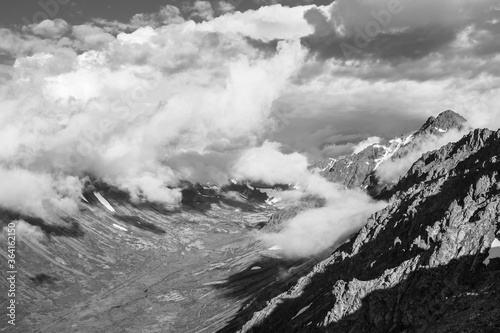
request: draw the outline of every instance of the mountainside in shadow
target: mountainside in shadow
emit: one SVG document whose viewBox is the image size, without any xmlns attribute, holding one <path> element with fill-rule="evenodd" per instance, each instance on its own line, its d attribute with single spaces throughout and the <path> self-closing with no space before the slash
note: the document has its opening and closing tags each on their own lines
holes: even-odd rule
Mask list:
<svg viewBox="0 0 500 333">
<path fill-rule="evenodd" d="M 379 181 L 375 174 L 375 170 L 383 163 L 389 160 L 395 160 L 403 158 L 412 152 L 417 152 L 427 142 L 443 136 L 451 130 L 455 130 L 459 131 L 463 129 L 467 120 L 450 109 L 441 113 L 436 117 L 431 117 L 424 123 L 420 129 L 413 133 L 405 134 L 391 140 L 384 140 L 370 145 L 361 151 L 350 155 L 342 156 L 336 159 L 330 158 L 315 165 L 320 169 L 320 174 L 329 180 L 333 182 L 342 184 L 348 188 L 361 188 L 370 190 L 380 187 Z"/>
<path fill-rule="evenodd" d="M 482 332 L 491 333 L 500 331 L 500 282 L 500 258 L 494 258 L 485 262 L 492 244 L 500 235 L 500 131 L 475 130 L 456 143 L 451 143 L 438 150 L 424 154 L 395 186 L 383 194 L 391 198 L 391 205 L 370 217 L 367 224 L 357 235 L 301 278 L 285 292 L 264 302 L 264 306 L 248 320 L 232 320 L 240 323 L 240 332 Z"/>
</svg>

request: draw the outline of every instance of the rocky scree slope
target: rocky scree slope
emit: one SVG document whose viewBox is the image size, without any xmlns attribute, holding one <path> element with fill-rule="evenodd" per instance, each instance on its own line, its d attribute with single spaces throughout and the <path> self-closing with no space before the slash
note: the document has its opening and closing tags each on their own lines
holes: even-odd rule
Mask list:
<svg viewBox="0 0 500 333">
<path fill-rule="evenodd" d="M 500 258 L 492 259 L 487 266 L 484 261 L 495 238 L 500 238 L 500 131 L 475 130 L 456 143 L 451 143 L 436 151 L 424 154 L 396 186 L 389 206 L 370 217 L 366 226 L 354 237 L 328 258 L 318 264 L 287 291 L 269 300 L 266 306 L 239 328 L 241 332 L 480 332 L 500 332 L 500 282 Z"/>
<path fill-rule="evenodd" d="M 342 184 L 348 188 L 354 188 L 359 187 L 371 190 L 379 187 L 378 180 L 374 173 L 380 164 L 390 159 L 394 160 L 402 158 L 406 156 L 410 153 L 419 150 L 423 143 L 433 138 L 439 137 L 451 130 L 462 130 L 467 120 L 450 109 L 441 113 L 436 117 L 430 117 L 417 132 L 402 135 L 392 140 L 384 140 L 376 144 L 371 145 L 358 153 L 350 155 L 342 156 L 336 159 L 331 158 L 321 162 L 315 166 L 321 170 L 320 174 L 329 180 L 333 182 Z"/>
</svg>

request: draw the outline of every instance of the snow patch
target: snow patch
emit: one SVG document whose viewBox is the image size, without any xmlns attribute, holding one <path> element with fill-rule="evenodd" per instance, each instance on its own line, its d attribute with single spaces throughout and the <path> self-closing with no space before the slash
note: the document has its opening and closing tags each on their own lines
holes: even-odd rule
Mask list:
<svg viewBox="0 0 500 333">
<path fill-rule="evenodd" d="M 112 224 L 112 226 L 118 229 L 127 232 L 125 231 L 129 231 L 127 229 L 116 224 Z"/>
<path fill-rule="evenodd" d="M 114 213 L 116 212 L 115 210 L 105 198 L 98 192 L 94 192 L 95 197 L 110 211 Z"/>
<path fill-rule="evenodd" d="M 292 320 L 294 319 L 306 311 L 307 309 L 311 307 L 312 303 L 307 306 L 301 309 L 292 319 Z"/>
<path fill-rule="evenodd" d="M 441 133 L 445 133 L 448 131 L 440 128 L 434 127 L 434 129 Z"/>
<path fill-rule="evenodd" d="M 404 139 L 406 140 L 404 140 L 402 145 L 404 146 L 408 144 L 412 141 L 413 137 L 413 134 L 409 135 L 409 136 Z"/>
<path fill-rule="evenodd" d="M 87 203 L 89 203 L 87 199 L 81 194 L 80 193 L 80 198 Z"/>
<path fill-rule="evenodd" d="M 500 240 L 499 240 L 495 238 L 491 245 L 491 246 L 489 250 L 489 255 L 485 260 L 483 263 L 486 265 L 488 265 L 491 260 L 492 259 L 496 258 L 500 258 Z"/>
<path fill-rule="evenodd" d="M 206 286 L 219 285 L 224 284 L 228 282 L 225 280 L 222 280 L 218 281 L 210 282 L 202 284 L 204 286 Z"/>
<path fill-rule="evenodd" d="M 280 199 L 282 198 L 270 197 L 272 198 L 268 198 L 266 201 L 267 204 L 272 205 L 277 203 L 282 200 Z"/>
<path fill-rule="evenodd" d="M 217 190 L 220 188 L 216 185 L 213 185 L 209 183 L 206 184 L 201 186 L 205 189 L 208 190 Z"/>
<path fill-rule="evenodd" d="M 274 251 L 282 250 L 281 249 L 279 246 L 275 245 L 271 247 L 267 250 Z"/>
<path fill-rule="evenodd" d="M 330 161 L 328 165 L 324 168 L 321 170 L 323 171 L 331 169 L 337 160 L 333 158 L 330 158 Z"/>
<path fill-rule="evenodd" d="M 384 146 L 379 146 L 377 147 L 385 149 L 384 155 L 380 158 L 375 160 L 376 164 L 375 168 L 374 166 L 374 170 L 375 170 L 384 162 L 390 159 L 401 147 L 405 145 L 405 142 L 409 142 L 407 137 L 404 141 L 403 139 L 399 138 L 388 141 L 392 144 L 388 147 Z"/>
</svg>

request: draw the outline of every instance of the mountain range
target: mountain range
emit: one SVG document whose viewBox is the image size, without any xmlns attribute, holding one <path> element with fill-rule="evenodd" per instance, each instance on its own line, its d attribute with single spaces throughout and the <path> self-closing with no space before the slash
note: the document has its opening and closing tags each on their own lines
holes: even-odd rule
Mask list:
<svg viewBox="0 0 500 333">
<path fill-rule="evenodd" d="M 87 182 L 77 216 L 37 218 L 5 210 L 0 211 L 0 220 L 4 225 L 13 220 L 21 221 L 24 236 L 19 245 L 20 332 L 398 332 L 500 332 L 499 292 L 500 260 L 494 253 L 500 237 L 500 133 L 485 129 L 471 130 L 463 117 L 449 110 L 428 119 L 420 129 L 389 140 L 369 140 L 357 146 L 353 154 L 323 161 L 311 167 L 316 173 L 341 186 L 370 194 L 373 199 L 387 202 L 387 207 L 370 216 L 363 228 L 345 236 L 345 243 L 320 254 L 303 258 L 286 258 L 276 246 L 270 248 L 260 240 L 249 236 L 257 232 L 279 232 L 292 219 L 307 209 L 322 207 L 324 200 L 307 196 L 295 205 L 282 207 L 269 194 L 293 189 L 292 185 L 270 185 L 239 180 L 222 187 L 206 184 L 183 184 L 182 205 L 176 208 L 131 200 L 128 194 L 96 179 Z"/>
</svg>

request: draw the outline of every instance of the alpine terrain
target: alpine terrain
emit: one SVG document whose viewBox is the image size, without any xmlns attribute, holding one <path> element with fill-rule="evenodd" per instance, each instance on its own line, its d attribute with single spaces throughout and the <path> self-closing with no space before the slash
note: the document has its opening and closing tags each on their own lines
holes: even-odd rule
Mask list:
<svg viewBox="0 0 500 333">
<path fill-rule="evenodd" d="M 471 132 L 459 141 L 423 155 L 393 188 L 381 194 L 391 200 L 389 206 L 370 217 L 365 227 L 329 257 L 318 264 L 295 284 L 279 295 L 272 298 L 241 327 L 242 332 L 485 332 L 491 333 L 500 331 L 500 310 L 497 305 L 500 294 L 500 261 L 497 250 L 489 248 L 498 247 L 500 236 L 500 131 L 477 130 Z"/>
<path fill-rule="evenodd" d="M 495 332 L 499 329 L 500 312 L 497 306 L 500 259 L 488 253 L 499 237 L 500 191 L 500 131 L 474 130 L 455 143 L 450 143 L 437 150 L 420 153 L 440 141 L 449 131 L 459 133 L 467 126 L 464 118 L 450 110 L 427 121 L 419 130 L 392 140 L 371 144 L 360 152 L 333 160 L 318 173 L 347 187 L 360 187 L 359 191 L 371 190 L 374 200 L 388 201 L 387 207 L 371 216 L 360 231 L 347 233 L 325 251 L 309 257 L 287 257 L 278 246 L 270 247 L 258 238 L 250 237 L 257 229 L 262 233 L 278 233 L 305 210 L 322 208 L 326 203 L 320 198 L 306 197 L 292 205 L 280 205 L 280 194 L 293 190 L 292 185 L 270 185 L 235 180 L 223 187 L 207 184 L 184 184 L 181 207 L 173 208 L 131 200 L 128 194 L 100 180 L 87 179 L 77 216 L 53 216 L 49 221 L 3 209 L 0 217 L 5 225 L 14 220 L 22 221 L 23 236 L 18 249 L 21 271 L 18 282 L 23 310 L 20 314 L 24 331 L 41 332 L 235 332 L 316 332 L 445 332 L 468 331 Z M 394 161 L 410 159 L 416 152 L 420 157 L 398 181 L 383 183 L 376 169 Z"/>
</svg>

